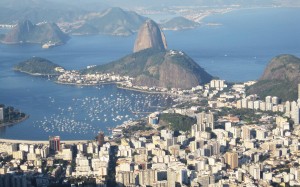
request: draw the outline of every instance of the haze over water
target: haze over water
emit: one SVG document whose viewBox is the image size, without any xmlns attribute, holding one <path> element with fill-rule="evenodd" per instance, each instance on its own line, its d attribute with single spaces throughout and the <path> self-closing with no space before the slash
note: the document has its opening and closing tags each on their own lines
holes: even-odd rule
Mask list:
<svg viewBox="0 0 300 187">
<path fill-rule="evenodd" d="M 37 45 L 0 45 L 0 103 L 13 106 L 30 115 L 29 119 L 20 124 L 1 129 L 0 136 L 2 138 L 45 140 L 51 135 L 59 135 L 64 139 L 92 139 L 99 130 L 106 130 L 106 127 L 113 127 L 130 118 L 137 119 L 147 114 L 136 116 L 131 112 L 136 110 L 147 111 L 155 111 L 157 105 L 164 106 L 169 105 L 171 101 L 160 95 L 145 94 L 119 89 L 112 85 L 105 85 L 97 87 L 84 87 L 60 85 L 46 79 L 15 72 L 11 69 L 14 65 L 33 56 L 46 58 L 68 69 L 80 69 L 93 64 L 103 64 L 120 58 L 132 52 L 135 36 L 125 37 L 100 36 L 75 36 L 65 45 L 46 50 Z M 258 79 L 269 60 L 277 55 L 286 53 L 300 56 L 300 26 L 298 22 L 300 15 L 300 8 L 271 8 L 267 9 L 253 9 L 234 11 L 228 14 L 212 16 L 205 19 L 204 23 L 220 23 L 220 26 L 202 26 L 194 30 L 178 31 L 165 31 L 169 49 L 182 50 L 191 57 L 211 74 L 225 80 L 237 82 Z M 66 128 L 74 128 L 71 133 Z M 123 119 L 115 119 L 121 115 Z"/>
</svg>

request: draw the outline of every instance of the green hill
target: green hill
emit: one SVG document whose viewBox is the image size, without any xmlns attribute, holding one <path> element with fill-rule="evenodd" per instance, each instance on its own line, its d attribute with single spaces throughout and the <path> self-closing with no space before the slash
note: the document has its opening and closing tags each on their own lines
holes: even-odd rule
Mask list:
<svg viewBox="0 0 300 187">
<path fill-rule="evenodd" d="M 300 58 L 296 57 L 292 55 L 281 55 L 272 59 L 266 68 L 263 74 L 256 84 L 250 87 L 247 92 L 249 94 L 258 94 L 262 99 L 269 95 L 272 96 L 276 96 L 284 100 L 297 100 L 297 93 L 298 89 L 297 88 L 300 83 Z"/>
<path fill-rule="evenodd" d="M 32 57 L 34 58 L 31 58 L 14 66 L 14 70 L 26 73 L 33 75 L 57 75 L 61 74 L 58 70 L 57 72 L 57 68 L 62 69 L 63 69 L 61 66 L 57 65 L 46 59 L 37 57 Z"/>
<path fill-rule="evenodd" d="M 174 17 L 166 22 L 161 24 L 162 29 L 165 30 L 174 30 L 191 29 L 197 27 L 200 25 L 199 23 L 192 21 L 183 17 Z"/>
<path fill-rule="evenodd" d="M 164 113 L 160 115 L 160 125 L 169 126 L 172 130 L 179 131 L 189 131 L 191 130 L 191 126 L 197 123 L 197 120 L 194 118 L 187 116 L 179 114 L 168 113 Z"/>
<path fill-rule="evenodd" d="M 165 51 L 163 50 L 161 51 L 152 48 L 144 50 L 126 56 L 116 61 L 107 64 L 101 65 L 88 69 L 83 70 L 82 73 L 111 73 L 113 72 L 120 75 L 126 75 L 135 78 L 134 83 L 135 85 L 153 87 L 151 86 L 170 88 L 178 88 L 187 89 L 196 86 L 200 84 L 204 84 L 208 82 L 212 79 L 212 76 L 209 74 L 195 62 L 189 57 L 184 53 L 180 51 L 169 50 Z"/>
</svg>

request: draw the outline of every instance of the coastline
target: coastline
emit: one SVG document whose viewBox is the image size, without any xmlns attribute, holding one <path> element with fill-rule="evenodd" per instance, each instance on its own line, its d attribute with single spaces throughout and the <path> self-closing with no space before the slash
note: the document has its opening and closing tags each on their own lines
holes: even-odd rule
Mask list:
<svg viewBox="0 0 300 187">
<path fill-rule="evenodd" d="M 156 91 L 146 90 L 135 88 L 130 87 L 122 86 L 121 82 L 114 82 L 116 81 L 108 82 L 101 82 L 97 84 L 84 84 L 70 83 L 66 83 L 58 81 L 53 81 L 57 84 L 67 85 L 76 86 L 91 86 L 106 85 L 113 84 L 117 86 L 117 88 L 125 90 L 129 90 L 138 92 L 142 93 L 155 94 L 166 94 L 175 96 L 179 96 L 178 95 L 173 93 L 163 92 Z"/>
<path fill-rule="evenodd" d="M 32 73 L 25 71 L 24 71 L 17 69 L 13 68 L 14 71 L 22 73 L 29 75 L 38 77 L 39 75 L 40 77 L 47 76 L 59 76 L 59 74 L 46 74 L 36 73 Z"/>
<path fill-rule="evenodd" d="M 14 139 L 10 139 L 0 138 L 0 143 L 17 143 L 34 144 L 49 144 L 49 141 L 47 140 L 24 140 Z M 93 141 L 91 140 L 63 140 L 59 142 L 63 143 L 70 144 L 85 143 L 89 141 Z"/>
<path fill-rule="evenodd" d="M 9 126 L 14 125 L 15 125 L 24 121 L 30 117 L 30 115 L 25 115 L 25 117 L 21 119 L 11 122 L 7 122 L 7 123 L 0 124 L 0 128 Z"/>
</svg>

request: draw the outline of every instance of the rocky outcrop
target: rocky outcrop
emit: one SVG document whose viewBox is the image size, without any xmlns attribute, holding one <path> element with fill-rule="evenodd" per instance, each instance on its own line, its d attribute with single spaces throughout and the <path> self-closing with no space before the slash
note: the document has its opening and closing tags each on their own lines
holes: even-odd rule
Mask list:
<svg viewBox="0 0 300 187">
<path fill-rule="evenodd" d="M 200 84 L 204 84 L 209 82 L 213 77 L 209 74 L 195 62 L 183 52 L 171 50 L 167 51 L 158 51 L 151 48 L 144 50 L 132 54 L 113 62 L 103 65 L 98 66 L 88 69 L 84 70 L 83 73 L 94 73 L 98 72 L 105 73 L 109 73 L 113 72 L 120 75 L 126 75 L 135 78 L 133 83 L 140 86 L 174 88 L 188 89 L 196 86 Z"/>
<path fill-rule="evenodd" d="M 56 44 L 62 44 L 66 42 L 69 38 L 68 35 L 64 34 L 55 23 L 47 23 L 47 22 L 36 25 L 32 24 L 29 20 L 24 20 L 26 21 L 20 21 L 10 32 L 5 35 L 1 42 L 4 43 L 9 44 L 30 43 L 39 43 L 41 44 L 50 42 Z"/>
<path fill-rule="evenodd" d="M 183 52 L 172 50 L 166 50 L 167 44 L 164 35 L 156 23 L 151 20 L 147 20 L 144 25 L 140 29 L 134 47 L 134 53 L 126 56 L 116 61 L 86 69 L 82 71 L 83 74 L 96 73 L 113 73 L 124 76 L 129 76 L 134 78 L 133 85 L 153 87 L 176 88 L 187 89 L 203 84 L 208 83 L 213 77 L 209 74 L 194 61 Z"/>
<path fill-rule="evenodd" d="M 159 50 L 163 50 L 167 49 L 167 45 L 165 37 L 163 33 L 159 27 L 155 22 L 151 20 L 148 20 L 140 27 L 137 38 L 135 42 L 133 52 L 137 52 L 145 49 L 152 48 Z"/>
<path fill-rule="evenodd" d="M 257 83 L 250 87 L 247 94 L 257 94 L 263 98 L 269 95 L 274 96 L 280 97 L 284 100 L 297 100 L 297 87 L 300 82 L 300 58 L 296 57 L 292 55 L 281 55 L 272 59 L 265 69 L 264 73 L 261 77 L 257 82 Z"/>
</svg>

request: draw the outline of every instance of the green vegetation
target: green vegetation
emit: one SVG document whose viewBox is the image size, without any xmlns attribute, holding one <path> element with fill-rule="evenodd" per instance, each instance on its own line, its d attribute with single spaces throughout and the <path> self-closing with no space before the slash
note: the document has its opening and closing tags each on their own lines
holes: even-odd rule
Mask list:
<svg viewBox="0 0 300 187">
<path fill-rule="evenodd" d="M 31 58 L 14 66 L 14 70 L 30 74 L 39 75 L 58 75 L 61 73 L 59 72 L 54 69 L 58 67 L 62 68 L 62 67 L 49 61 L 49 60 L 37 57 L 32 57 L 34 58 Z"/>
<path fill-rule="evenodd" d="M 147 122 L 143 120 L 142 119 L 139 123 L 133 126 L 131 126 L 123 130 L 123 134 L 124 134 L 128 137 L 129 137 L 135 133 L 135 132 L 140 131 L 144 131 L 153 130 L 153 128 L 147 124 Z"/>
<path fill-rule="evenodd" d="M 162 24 L 163 29 L 167 29 L 168 31 L 168 29 L 173 30 L 185 29 L 194 28 L 200 25 L 199 24 L 199 23 L 192 21 L 180 16 L 181 17 L 175 17 Z"/>
<path fill-rule="evenodd" d="M 247 92 L 253 93 L 253 90 L 257 91 L 256 93 L 263 99 L 267 96 L 271 95 L 272 96 L 276 96 L 280 98 L 285 101 L 290 100 L 296 100 L 297 98 L 297 87 L 294 86 L 292 82 L 287 81 L 283 80 L 261 80 L 252 86 Z"/>
<path fill-rule="evenodd" d="M 261 117 L 262 116 L 258 114 L 254 111 L 256 110 L 248 109 L 241 109 L 229 108 L 223 107 L 216 115 L 216 119 L 217 119 L 222 116 L 226 116 L 230 115 L 239 117 L 239 119 L 246 122 L 246 123 L 257 122 Z"/>
<path fill-rule="evenodd" d="M 281 116 L 283 114 L 279 112 L 266 111 L 262 111 L 258 112 L 257 110 L 249 109 L 240 109 L 223 107 L 221 110 L 216 113 L 216 119 L 217 119 L 222 116 L 226 116 L 230 115 L 239 117 L 240 120 L 245 122 L 248 123 L 258 123 L 261 118 L 264 114 L 272 116 L 277 115 Z"/>
<path fill-rule="evenodd" d="M 180 88 L 185 89 L 190 88 L 197 85 L 209 82 L 213 76 L 210 75 L 202 68 L 188 56 L 180 52 L 175 52 L 177 53 L 172 55 L 170 51 L 163 51 L 151 48 L 128 55 L 124 57 L 119 60 L 106 64 L 93 67 L 94 68 L 87 69 L 80 71 L 84 74 L 95 73 L 113 73 L 124 76 L 129 76 L 135 78 L 134 83 L 135 85 L 148 86 L 150 87 L 155 86 L 170 88 Z M 176 75 L 173 73 L 176 72 Z"/>
<path fill-rule="evenodd" d="M 169 126 L 172 130 L 179 131 L 188 131 L 192 128 L 190 127 L 197 122 L 196 119 L 191 117 L 179 114 L 173 114 L 167 113 L 165 114 L 161 114 L 160 117 L 160 125 Z"/>
<path fill-rule="evenodd" d="M 21 112 L 13 107 L 9 106 L 5 107 L 5 105 L 1 104 L 0 103 L 0 108 L 4 109 L 3 110 L 3 118 L 5 119 L 1 120 L 0 121 L 0 128 L 1 126 L 1 125 L 6 124 L 11 124 L 16 123 L 23 120 L 27 117 L 25 113 Z"/>
<path fill-rule="evenodd" d="M 151 73 L 147 72 L 147 67 L 159 65 L 163 62 L 164 52 L 153 49 L 147 49 L 126 56 L 116 61 L 107 64 L 96 66 L 92 68 L 83 70 L 82 71 L 83 74 L 94 73 L 98 72 L 100 73 L 104 73 L 113 72 L 117 74 L 123 75 L 127 75 L 133 77 L 137 77 L 138 75 L 145 74 L 149 74 Z M 151 64 L 146 62 L 151 61 Z"/>
<path fill-rule="evenodd" d="M 292 55 L 281 55 L 272 59 L 266 68 L 262 76 L 257 83 L 252 86 L 247 90 L 247 94 L 257 94 L 263 99 L 268 95 L 272 96 L 276 96 L 280 98 L 285 101 L 290 100 L 297 100 L 297 88 L 300 81 L 300 59 Z"/>
</svg>

